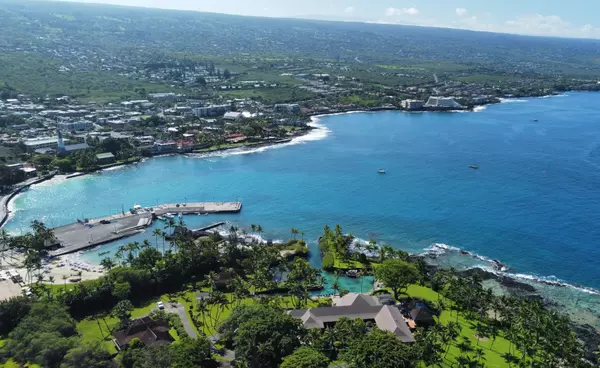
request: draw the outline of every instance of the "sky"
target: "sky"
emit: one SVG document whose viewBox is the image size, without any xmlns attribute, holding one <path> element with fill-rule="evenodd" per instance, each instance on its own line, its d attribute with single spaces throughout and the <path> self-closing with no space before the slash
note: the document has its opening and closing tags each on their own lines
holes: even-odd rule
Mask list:
<svg viewBox="0 0 600 368">
<path fill-rule="evenodd" d="M 397 24 L 443 27 L 531 35 L 585 38 L 600 38 L 600 0 L 412 0 L 228 0 L 62 0 L 67 1 L 102 3 L 123 5 L 212 12 L 243 15 L 275 17 L 289 17 Z"/>
</svg>

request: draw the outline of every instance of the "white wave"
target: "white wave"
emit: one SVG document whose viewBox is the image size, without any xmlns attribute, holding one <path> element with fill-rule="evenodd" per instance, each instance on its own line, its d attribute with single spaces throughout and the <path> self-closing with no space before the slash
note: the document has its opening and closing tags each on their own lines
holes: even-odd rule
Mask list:
<svg viewBox="0 0 600 368">
<path fill-rule="evenodd" d="M 285 242 L 280 239 L 265 239 L 264 237 L 257 233 L 238 228 L 236 235 L 241 239 L 251 239 L 259 243 L 267 243 L 267 241 L 271 241 L 274 244 L 281 244 Z M 230 229 L 233 224 L 228 222 L 227 224 L 214 230 L 223 237 L 229 237 L 231 233 Z"/>
<path fill-rule="evenodd" d="M 495 275 L 518 279 L 540 284 L 558 287 L 566 287 L 589 294 L 600 296 L 600 290 L 577 285 L 563 281 L 554 276 L 538 276 L 529 274 L 515 273 L 507 272 L 508 268 L 501 263 L 484 256 L 441 243 L 435 243 L 426 248 L 423 254 L 428 255 L 442 255 L 450 251 L 455 252 L 460 252 L 465 255 L 484 261 L 492 265 L 492 267 L 488 267 L 480 265 L 475 265 L 467 268 L 469 269 L 478 268 L 488 272 L 494 273 Z"/>
<path fill-rule="evenodd" d="M 440 243 L 435 243 L 424 249 L 426 254 L 443 254 L 447 252 L 448 251 L 457 251 L 457 252 L 461 251 L 461 249 L 456 247 L 450 246 L 446 244 Z"/>
<path fill-rule="evenodd" d="M 529 100 L 514 98 L 500 98 L 501 103 L 524 103 L 529 102 Z"/>
<path fill-rule="evenodd" d="M 102 172 L 106 172 L 122 170 L 128 168 L 128 166 L 131 164 L 125 164 L 121 165 L 115 166 L 101 170 Z"/>
<path fill-rule="evenodd" d="M 313 128 L 310 132 L 302 136 L 294 137 L 291 141 L 283 143 L 259 147 L 257 148 L 238 148 L 222 151 L 203 154 L 191 154 L 187 157 L 196 158 L 202 158 L 219 157 L 223 158 L 238 155 L 244 155 L 263 152 L 268 150 L 291 146 L 324 139 L 330 134 L 331 130 L 320 123 L 318 116 L 313 116 L 307 125 Z"/>
<path fill-rule="evenodd" d="M 569 95 L 565 94 L 559 94 L 555 95 L 549 95 L 537 97 L 538 98 L 544 99 L 548 98 L 561 97 L 566 97 Z"/>
<path fill-rule="evenodd" d="M 488 107 L 485 105 L 479 105 L 481 106 L 477 106 L 473 108 L 473 112 L 479 112 L 483 111 Z"/>
<path fill-rule="evenodd" d="M 510 277 L 547 285 L 552 286 L 561 287 L 565 287 L 580 291 L 588 294 L 595 295 L 600 295 L 600 291 L 595 289 L 577 285 L 569 283 L 559 279 L 554 276 L 546 276 L 546 277 L 527 274 L 522 274 L 504 273 L 504 275 Z"/>
</svg>

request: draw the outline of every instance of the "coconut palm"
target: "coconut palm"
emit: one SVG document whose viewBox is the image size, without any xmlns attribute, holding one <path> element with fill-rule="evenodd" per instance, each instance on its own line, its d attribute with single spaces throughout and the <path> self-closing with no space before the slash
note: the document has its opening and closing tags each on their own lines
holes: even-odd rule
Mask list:
<svg viewBox="0 0 600 368">
<path fill-rule="evenodd" d="M 68 278 L 68 276 L 66 275 L 62 275 L 62 277 L 61 277 L 64 282 L 64 286 L 66 292 L 67 289 L 66 282 Z"/>
<path fill-rule="evenodd" d="M 295 228 L 291 228 L 290 231 L 292 235 L 294 241 L 295 239 L 296 241 L 296 237 L 299 232 L 299 230 Z"/>
<path fill-rule="evenodd" d="M 152 234 L 155 238 L 156 247 L 158 251 L 158 238 L 162 236 L 162 232 L 159 228 L 155 228 L 152 233 Z"/>
</svg>

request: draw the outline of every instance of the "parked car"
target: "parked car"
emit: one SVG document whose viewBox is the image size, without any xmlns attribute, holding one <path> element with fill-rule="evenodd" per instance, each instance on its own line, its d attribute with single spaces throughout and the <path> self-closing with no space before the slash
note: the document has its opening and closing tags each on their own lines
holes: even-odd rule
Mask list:
<svg viewBox="0 0 600 368">
<path fill-rule="evenodd" d="M 158 301 L 157 304 L 157 305 L 160 310 L 164 310 L 164 305 L 162 301 Z"/>
</svg>

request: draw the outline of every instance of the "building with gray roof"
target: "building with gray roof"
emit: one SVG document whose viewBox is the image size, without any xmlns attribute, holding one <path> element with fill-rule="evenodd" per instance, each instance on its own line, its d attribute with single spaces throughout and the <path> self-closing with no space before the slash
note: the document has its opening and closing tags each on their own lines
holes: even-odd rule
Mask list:
<svg viewBox="0 0 600 368">
<path fill-rule="evenodd" d="M 395 306 L 381 305 L 377 297 L 353 293 L 348 294 L 336 301 L 336 306 L 332 307 L 327 307 L 290 310 L 288 313 L 292 316 L 301 320 L 303 324 L 306 328 L 315 328 L 322 329 L 333 326 L 340 318 L 347 318 L 353 320 L 358 318 L 366 322 L 373 322 L 379 329 L 393 333 L 397 338 L 406 343 L 413 343 L 415 340 L 404 318 L 400 312 Z"/>
</svg>

